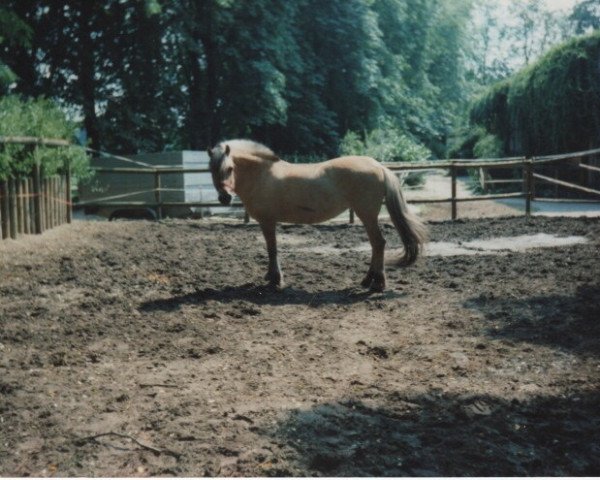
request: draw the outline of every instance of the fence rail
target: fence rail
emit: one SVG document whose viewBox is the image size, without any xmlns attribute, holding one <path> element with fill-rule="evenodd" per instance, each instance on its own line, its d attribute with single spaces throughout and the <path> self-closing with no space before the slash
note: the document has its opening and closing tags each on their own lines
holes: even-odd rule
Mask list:
<svg viewBox="0 0 600 480">
<path fill-rule="evenodd" d="M 217 207 L 222 205 L 215 202 L 171 202 L 163 200 L 162 192 L 173 190 L 161 187 L 163 174 L 210 173 L 208 168 L 158 167 L 137 161 L 85 148 L 89 152 L 123 160 L 136 166 L 113 168 L 95 168 L 96 173 L 116 173 L 128 175 L 154 175 L 154 188 L 140 192 L 133 192 L 71 204 L 71 181 L 68 169 L 65 175 L 42 179 L 37 168 L 32 178 L 19 180 L 11 179 L 0 183 L 0 220 L 1 238 L 16 238 L 19 234 L 40 233 L 59 224 L 72 221 L 72 206 L 86 206 L 124 208 L 131 207 L 155 209 L 158 217 L 162 218 L 162 209 L 168 207 Z M 525 202 L 525 215 L 531 215 L 531 203 L 535 196 L 535 180 L 594 195 L 600 195 L 600 191 L 533 172 L 536 165 L 565 161 L 577 161 L 577 166 L 589 172 L 600 173 L 600 168 L 580 162 L 583 158 L 600 154 L 600 148 L 572 153 L 529 158 L 519 157 L 469 160 L 459 159 L 418 162 L 406 164 L 382 163 L 394 172 L 437 170 L 448 170 L 450 175 L 449 197 L 443 198 L 428 198 L 412 200 L 408 203 L 451 203 L 451 219 L 458 219 L 458 203 L 513 198 L 523 198 Z M 457 195 L 457 179 L 459 169 L 522 168 L 522 179 L 488 180 L 487 183 L 522 183 L 521 192 L 463 197 Z M 0 144 L 5 143 L 31 144 L 40 146 L 84 148 L 63 140 L 32 137 L 0 137 Z M 142 193 L 154 193 L 154 201 L 127 201 L 126 197 Z M 234 203 L 232 207 L 243 208 L 242 203 Z M 354 214 L 350 211 L 350 221 L 354 222 Z"/>
<path fill-rule="evenodd" d="M 451 219 L 458 219 L 458 204 L 464 202 L 482 201 L 515 198 L 523 198 L 525 202 L 525 213 L 528 217 L 531 213 L 531 203 L 535 197 L 535 179 L 590 194 L 600 195 L 600 191 L 534 173 L 535 165 L 564 161 L 579 161 L 578 166 L 591 171 L 600 171 L 600 168 L 580 163 L 581 159 L 588 156 L 600 154 L 600 148 L 568 154 L 532 158 L 514 157 L 503 159 L 490 159 L 431 161 L 406 164 L 390 163 L 381 163 L 392 171 L 401 172 L 436 170 L 448 170 L 450 174 L 450 196 L 446 198 L 431 198 L 410 200 L 409 203 L 451 203 Z M 99 173 L 144 174 L 154 176 L 154 189 L 136 193 L 154 193 L 154 202 L 128 201 L 114 202 L 115 197 L 83 202 L 77 205 L 104 207 L 143 207 L 156 209 L 159 218 L 161 218 L 163 208 L 180 206 L 199 207 L 217 207 L 222 205 L 214 202 L 163 202 L 161 193 L 169 190 L 160 187 L 162 175 L 193 173 L 210 173 L 210 169 L 204 168 L 187 169 L 180 167 L 133 167 L 105 168 L 101 167 L 94 170 Z M 493 168 L 522 168 L 522 179 L 491 180 L 487 183 L 522 184 L 521 192 L 506 193 L 468 197 L 459 197 L 457 193 L 457 184 L 458 170 L 466 168 L 488 169 Z M 232 207 L 243 208 L 242 203 L 234 203 Z M 350 211 L 350 222 L 354 222 L 354 214 Z M 248 222 L 248 215 L 244 217 Z"/>
<path fill-rule="evenodd" d="M 451 203 L 452 209 L 452 219 L 458 218 L 457 203 L 512 198 L 524 198 L 526 202 L 526 215 L 530 214 L 532 188 L 534 176 L 526 174 L 531 170 L 534 160 L 525 158 L 511 158 L 504 161 L 497 159 L 486 161 L 469 161 L 461 160 L 420 162 L 407 164 L 389 163 L 381 163 L 392 171 L 401 172 L 446 169 L 450 171 L 451 181 L 451 196 L 447 198 L 414 199 L 409 203 Z M 100 167 L 93 170 L 98 173 L 113 173 L 137 175 L 153 175 L 155 188 L 148 190 L 119 195 L 78 203 L 77 206 L 86 206 L 120 208 L 132 207 L 139 208 L 152 208 L 156 210 L 158 218 L 162 217 L 162 208 L 183 206 L 194 207 L 220 207 L 220 203 L 208 202 L 171 202 L 163 201 L 161 193 L 170 190 L 161 188 L 161 176 L 171 174 L 202 173 L 211 173 L 208 168 L 156 167 L 151 168 L 123 167 L 108 168 Z M 483 195 L 475 197 L 457 197 L 457 173 L 460 168 L 508 168 L 521 166 L 524 172 L 523 179 L 523 191 L 518 193 L 511 193 L 488 195 Z M 154 202 L 114 200 L 144 193 L 154 193 Z M 232 207 L 244 208 L 241 203 L 235 203 Z M 354 214 L 350 211 L 350 222 L 354 223 Z M 244 220 L 249 221 L 246 214 Z"/>
</svg>

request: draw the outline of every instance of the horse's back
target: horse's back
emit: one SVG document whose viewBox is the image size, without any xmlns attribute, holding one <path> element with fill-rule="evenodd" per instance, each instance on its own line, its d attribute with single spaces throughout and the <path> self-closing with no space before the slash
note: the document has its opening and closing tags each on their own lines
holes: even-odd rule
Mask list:
<svg viewBox="0 0 600 480">
<path fill-rule="evenodd" d="M 378 202 L 382 200 L 385 192 L 384 179 L 384 170 L 380 163 L 370 157 L 362 156 L 347 156 L 336 158 L 324 163 L 324 169 L 327 173 L 335 182 L 341 194 L 345 196 L 351 204 L 355 204 L 358 197 L 364 201 Z"/>
<path fill-rule="evenodd" d="M 371 157 L 365 156 L 342 156 L 322 162 L 322 165 L 328 165 L 337 169 L 348 170 L 358 172 L 369 172 L 374 170 L 378 170 L 381 166 L 376 160 Z"/>
</svg>

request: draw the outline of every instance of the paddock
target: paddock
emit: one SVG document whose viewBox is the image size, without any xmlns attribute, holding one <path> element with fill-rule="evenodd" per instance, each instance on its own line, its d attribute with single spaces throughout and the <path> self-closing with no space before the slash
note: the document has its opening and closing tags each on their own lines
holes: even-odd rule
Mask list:
<svg viewBox="0 0 600 480">
<path fill-rule="evenodd" d="M 161 221 L 73 222 L 38 235 L 0 242 L 0 475 L 7 476 L 390 476 L 600 476 L 600 218 L 519 217 L 431 222 L 431 249 L 410 269 L 388 268 L 388 290 L 371 295 L 356 286 L 369 260 L 364 230 L 361 225 L 280 226 L 280 251 L 288 287 L 279 293 L 262 287 L 267 259 L 259 227 L 253 223 L 176 220 Z M 514 250 L 510 239 L 492 253 L 472 242 L 509 237 L 538 238 L 540 234 L 569 241 Z M 392 226 L 383 224 L 390 252 L 401 244 Z M 446 242 L 464 249 L 440 255 L 438 246 Z"/>
</svg>

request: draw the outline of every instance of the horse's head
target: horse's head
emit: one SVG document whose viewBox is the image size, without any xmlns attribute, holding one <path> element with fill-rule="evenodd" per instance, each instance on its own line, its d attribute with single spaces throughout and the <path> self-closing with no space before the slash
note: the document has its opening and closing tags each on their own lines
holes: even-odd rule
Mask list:
<svg viewBox="0 0 600 480">
<path fill-rule="evenodd" d="M 213 183 L 218 193 L 218 199 L 221 204 L 226 205 L 230 205 L 232 201 L 232 194 L 234 190 L 233 173 L 234 164 L 230 156 L 230 146 L 219 143 L 216 147 L 207 149 L 210 160 L 209 164 L 212 177 Z"/>
</svg>

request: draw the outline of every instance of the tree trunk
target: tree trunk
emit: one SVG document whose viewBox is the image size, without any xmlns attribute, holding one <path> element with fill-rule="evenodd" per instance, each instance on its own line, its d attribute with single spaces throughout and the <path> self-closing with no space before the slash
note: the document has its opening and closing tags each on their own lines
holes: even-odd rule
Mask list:
<svg viewBox="0 0 600 480">
<path fill-rule="evenodd" d="M 188 85 L 189 91 L 189 116 L 188 120 L 189 136 L 189 144 L 191 149 L 198 150 L 204 150 L 208 145 L 212 145 L 210 135 L 206 135 L 210 138 L 203 138 L 202 134 L 206 120 L 206 115 L 203 115 L 203 101 L 204 92 L 202 86 L 202 72 L 200 68 L 200 61 L 199 54 L 195 51 L 190 50 L 188 53 L 188 60 L 190 71 L 190 76 Z"/>
<path fill-rule="evenodd" d="M 95 76 L 94 47 L 94 43 L 91 35 L 92 31 L 91 20 L 94 14 L 94 2 L 82 1 L 81 14 L 81 19 L 79 36 L 80 52 L 79 70 L 78 74 L 79 78 L 79 83 L 82 99 L 82 106 L 84 117 L 84 124 L 92 148 L 99 149 L 101 144 L 98 125 L 98 120 L 95 109 L 96 96 L 94 74 Z"/>
</svg>

